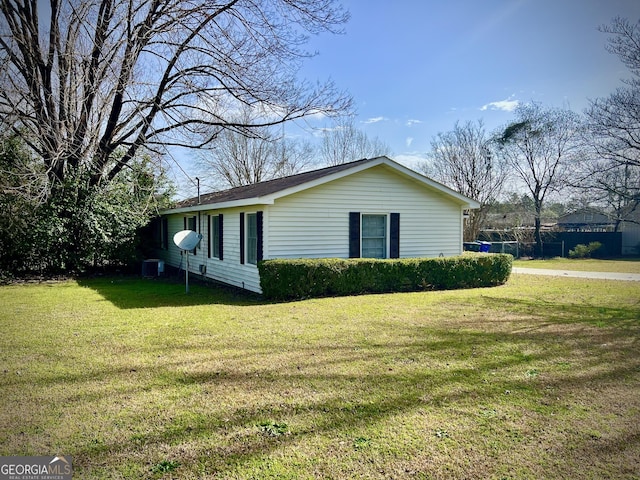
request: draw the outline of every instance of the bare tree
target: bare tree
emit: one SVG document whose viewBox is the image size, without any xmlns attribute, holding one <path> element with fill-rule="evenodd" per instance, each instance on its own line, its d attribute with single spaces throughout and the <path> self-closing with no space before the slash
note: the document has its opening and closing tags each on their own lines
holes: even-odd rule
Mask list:
<svg viewBox="0 0 640 480">
<path fill-rule="evenodd" d="M 327 129 L 323 132 L 322 141 L 320 148 L 320 156 L 323 163 L 330 166 L 337 165 L 365 158 L 371 158 L 390 154 L 390 147 L 377 137 L 370 138 L 362 131 L 356 128 L 351 118 L 342 118 L 337 121 L 333 127 Z"/>
<path fill-rule="evenodd" d="M 234 187 L 251 184 L 297 173 L 301 171 L 313 162 L 314 150 L 310 143 L 286 138 L 283 131 L 277 136 L 272 128 L 268 127 L 252 128 L 252 136 L 248 136 L 237 131 L 229 130 L 222 132 L 214 141 L 211 149 L 203 150 L 199 157 L 198 165 L 203 172 L 201 175 L 215 188 Z M 252 124 L 250 109 L 245 109 L 241 117 L 240 123 Z"/>
<path fill-rule="evenodd" d="M 640 21 L 634 25 L 627 20 L 618 17 L 614 19 L 611 25 L 599 28 L 602 32 L 610 34 L 606 50 L 618 56 L 632 74 L 631 78 L 622 81 L 626 85 L 618 88 L 609 97 L 593 100 L 585 113 L 586 119 L 585 141 L 590 147 L 590 159 L 582 163 L 581 174 L 578 178 L 578 186 L 597 202 L 610 208 L 616 216 L 616 229 L 622 221 L 632 219 L 640 204 Z"/>
<path fill-rule="evenodd" d="M 605 214 L 611 217 L 615 222 L 614 231 L 619 231 L 622 222 L 638 223 L 634 213 L 640 209 L 640 169 L 629 164 L 621 165 L 610 160 L 598 159 L 588 159 L 582 163 L 579 173 L 575 178 L 577 182 L 576 188 L 585 202 L 590 205 L 594 205 Z"/>
<path fill-rule="evenodd" d="M 465 223 L 464 236 L 465 241 L 472 241 L 478 238 L 479 233 L 486 220 L 488 209 L 500 194 L 506 177 L 506 171 L 502 158 L 493 154 L 491 141 L 486 132 L 482 121 L 474 122 L 469 121 L 461 126 L 457 121 L 453 130 L 445 133 L 440 133 L 431 140 L 431 151 L 428 156 L 429 161 L 421 166 L 424 173 L 430 176 L 480 203 L 481 208 L 470 212 L 469 220 Z"/>
<path fill-rule="evenodd" d="M 159 150 L 172 145 L 198 147 L 194 140 L 209 132 L 200 144 L 205 144 L 227 129 L 249 135 L 252 129 L 318 113 L 337 114 L 350 107 L 350 99 L 336 90 L 332 83 L 313 85 L 298 81 L 297 72 L 301 62 L 309 54 L 303 48 L 309 34 L 336 32 L 349 17 L 334 0 L 226 0 L 217 2 L 166 0 L 51 0 L 47 3 L 37 0 L 0 0 L 0 119 L 25 141 L 42 161 L 51 182 L 63 181 L 68 174 L 79 171 L 88 172 L 92 185 L 111 180 L 134 159 L 140 148 Z M 237 104 L 259 106 L 263 113 L 260 123 L 248 125 L 237 122 L 229 113 Z M 125 152 L 114 158 L 115 151 Z"/>
<path fill-rule="evenodd" d="M 574 112 L 554 108 L 544 109 L 539 103 L 521 104 L 516 109 L 516 121 L 507 126 L 497 140 L 500 146 L 499 153 L 527 188 L 533 199 L 535 208 L 535 228 L 536 256 L 542 256 L 541 218 L 544 203 L 550 193 L 559 191 L 566 187 L 570 166 L 575 164 L 581 153 L 581 143 L 580 139 L 581 127 L 578 116 Z"/>
</svg>

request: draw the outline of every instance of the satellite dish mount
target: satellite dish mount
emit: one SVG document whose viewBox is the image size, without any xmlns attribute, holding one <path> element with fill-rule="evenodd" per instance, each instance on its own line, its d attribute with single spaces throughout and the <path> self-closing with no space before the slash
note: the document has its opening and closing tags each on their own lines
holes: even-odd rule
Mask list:
<svg viewBox="0 0 640 480">
<path fill-rule="evenodd" d="M 183 251 L 186 256 L 185 284 L 185 288 L 187 295 L 189 292 L 189 257 L 188 252 L 196 248 L 202 239 L 202 235 L 192 230 L 184 230 L 176 233 L 173 238 L 174 243 L 179 249 Z"/>
</svg>

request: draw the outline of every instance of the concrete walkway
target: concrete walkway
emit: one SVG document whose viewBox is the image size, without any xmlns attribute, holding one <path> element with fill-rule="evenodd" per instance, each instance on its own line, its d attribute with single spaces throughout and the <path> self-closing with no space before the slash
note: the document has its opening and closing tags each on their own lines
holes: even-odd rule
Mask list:
<svg viewBox="0 0 640 480">
<path fill-rule="evenodd" d="M 534 268 L 512 267 L 512 273 L 519 274 L 545 275 L 550 276 L 559 276 L 583 278 L 616 280 L 633 281 L 640 281 L 640 274 L 628 273 L 604 272 L 578 271 L 562 270 L 542 269 Z"/>
</svg>

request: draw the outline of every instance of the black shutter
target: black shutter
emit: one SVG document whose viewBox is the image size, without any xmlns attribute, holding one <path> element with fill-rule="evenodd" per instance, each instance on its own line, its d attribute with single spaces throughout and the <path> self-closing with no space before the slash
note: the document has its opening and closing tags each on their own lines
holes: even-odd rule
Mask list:
<svg viewBox="0 0 640 480">
<path fill-rule="evenodd" d="M 223 261 L 223 214 L 218 215 L 219 227 L 219 247 L 218 256 L 219 260 Z"/>
<path fill-rule="evenodd" d="M 163 216 L 162 221 L 162 248 L 164 249 L 168 249 L 169 247 L 168 238 L 169 240 L 168 229 L 168 218 Z"/>
<path fill-rule="evenodd" d="M 256 214 L 257 234 L 257 261 L 261 261 L 263 258 L 263 212 L 259 210 Z"/>
<path fill-rule="evenodd" d="M 192 216 L 190 220 L 190 229 L 198 233 L 199 233 L 197 230 L 197 218 L 196 216 Z M 197 255 L 197 247 L 195 247 L 192 251 L 193 255 Z"/>
<path fill-rule="evenodd" d="M 390 213 L 390 258 L 400 258 L 400 213 Z"/>
<path fill-rule="evenodd" d="M 360 240 L 361 236 L 360 231 L 360 212 L 349 212 L 349 258 L 360 258 Z"/>
<path fill-rule="evenodd" d="M 187 217 L 183 217 L 184 222 L 184 226 L 183 230 L 187 230 Z"/>
<path fill-rule="evenodd" d="M 243 264 L 245 263 L 245 216 L 244 212 L 241 212 L 240 215 L 240 263 Z"/>
<path fill-rule="evenodd" d="M 207 226 L 207 254 L 208 258 L 211 258 L 212 236 L 212 219 L 211 215 L 208 215 Z"/>
</svg>

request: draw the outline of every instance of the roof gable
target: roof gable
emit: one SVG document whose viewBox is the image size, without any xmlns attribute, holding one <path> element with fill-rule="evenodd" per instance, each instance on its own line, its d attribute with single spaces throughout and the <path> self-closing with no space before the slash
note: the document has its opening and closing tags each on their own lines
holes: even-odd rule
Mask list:
<svg viewBox="0 0 640 480">
<path fill-rule="evenodd" d="M 278 198 L 304 190 L 380 165 L 384 165 L 401 175 L 408 177 L 428 188 L 437 192 L 448 196 L 466 208 L 479 208 L 479 204 L 475 201 L 464 196 L 435 181 L 401 165 L 384 156 L 371 159 L 365 159 L 253 184 L 201 195 L 179 202 L 175 208 L 168 210 L 162 213 L 179 213 L 202 210 L 216 209 L 259 204 L 271 204 Z"/>
</svg>

